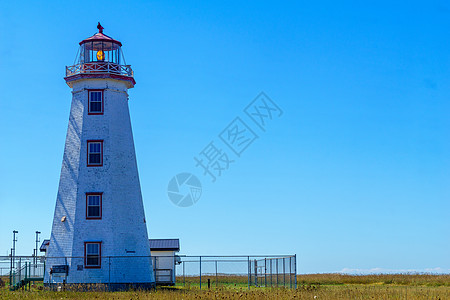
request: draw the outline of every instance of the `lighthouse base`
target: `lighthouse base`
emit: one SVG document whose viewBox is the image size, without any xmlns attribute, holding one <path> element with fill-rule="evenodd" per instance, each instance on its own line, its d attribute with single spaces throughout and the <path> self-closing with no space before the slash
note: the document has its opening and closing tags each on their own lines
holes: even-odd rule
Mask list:
<svg viewBox="0 0 450 300">
<path fill-rule="evenodd" d="M 149 291 L 155 289 L 155 282 L 143 283 L 91 283 L 93 284 L 85 283 L 62 283 L 44 283 L 44 287 L 52 291 L 83 291 L 87 292 L 92 291 L 119 291 L 138 290 L 142 290 Z"/>
</svg>

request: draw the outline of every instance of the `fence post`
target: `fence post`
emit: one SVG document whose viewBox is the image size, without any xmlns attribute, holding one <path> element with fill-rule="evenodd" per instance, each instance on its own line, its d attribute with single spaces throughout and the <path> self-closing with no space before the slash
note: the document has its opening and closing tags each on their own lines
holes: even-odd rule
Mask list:
<svg viewBox="0 0 450 300">
<path fill-rule="evenodd" d="M 22 273 L 21 256 L 19 259 L 19 269 L 18 267 L 19 275 L 19 283 L 21 281 Z"/>
<path fill-rule="evenodd" d="M 26 291 L 26 285 L 25 281 L 27 278 L 28 266 L 26 261 L 25 264 L 25 270 L 24 283 L 24 287 Z"/>
<path fill-rule="evenodd" d="M 279 258 L 276 258 L 276 285 L 278 288 L 279 274 L 279 262 L 278 264 Z"/>
<path fill-rule="evenodd" d="M 264 277 L 265 287 L 267 287 L 267 258 L 264 258 Z"/>
<path fill-rule="evenodd" d="M 271 258 L 269 262 L 270 262 L 270 285 L 272 288 L 273 280 L 272 265 L 272 261 L 273 262 Z"/>
<path fill-rule="evenodd" d="M 185 263 L 187 262 L 183 261 L 182 264 L 183 262 L 183 285 L 185 288 Z"/>
<path fill-rule="evenodd" d="M 295 282 L 295 289 L 297 289 L 297 270 L 296 257 L 296 253 L 294 256 L 294 274 L 295 278 L 294 276 Z"/>
<path fill-rule="evenodd" d="M 218 286 L 218 264 L 217 259 L 216 257 L 215 264 L 215 269 L 216 285 L 216 289 Z"/>
<path fill-rule="evenodd" d="M 30 278 L 35 277 L 36 277 L 36 271 L 33 272 L 33 275 L 31 275 L 32 265 L 33 264 L 29 263 L 29 271 L 28 273 Z M 32 280 L 28 281 L 28 290 L 31 290 L 31 281 Z M 35 283 L 33 280 L 33 284 Z"/>
<path fill-rule="evenodd" d="M 247 259 L 248 265 L 248 289 L 250 289 L 250 279 L 251 281 L 250 276 L 251 268 L 250 263 L 250 259 L 248 255 Z"/>
<path fill-rule="evenodd" d="M 289 259 L 289 274 L 290 284 L 290 288 L 292 288 L 292 256 L 290 256 Z"/>
<path fill-rule="evenodd" d="M 11 289 L 12 284 L 12 280 L 13 264 L 12 253 L 12 249 L 11 247 L 11 251 L 10 258 L 11 256 L 10 265 L 10 278 L 9 283 Z"/>
<path fill-rule="evenodd" d="M 257 271 L 258 273 L 257 259 L 254 259 L 254 266 L 255 282 L 255 287 L 259 286 L 258 285 L 258 280 Z"/>
<path fill-rule="evenodd" d="M 285 277 L 285 257 L 283 257 L 283 286 L 285 287 L 286 282 Z"/>
<path fill-rule="evenodd" d="M 201 265 L 201 256 L 199 257 L 200 267 L 200 291 L 202 287 L 201 284 L 202 286 L 202 277 L 201 272 L 202 274 Z"/>
</svg>

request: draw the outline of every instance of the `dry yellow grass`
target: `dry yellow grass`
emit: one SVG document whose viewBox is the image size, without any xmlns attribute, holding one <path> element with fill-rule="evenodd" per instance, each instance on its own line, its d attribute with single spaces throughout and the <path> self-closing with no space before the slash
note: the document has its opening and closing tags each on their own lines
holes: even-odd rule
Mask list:
<svg viewBox="0 0 450 300">
<path fill-rule="evenodd" d="M 324 285 L 329 284 L 384 284 L 407 285 L 413 285 L 417 286 L 421 285 L 430 286 L 450 286 L 450 274 L 441 275 L 431 274 L 385 274 L 363 275 L 351 275 L 331 273 L 332 274 L 314 274 L 298 275 L 297 278 L 298 283 L 313 284 L 320 284 Z"/>
<path fill-rule="evenodd" d="M 411 275 L 405 274 L 383 275 L 372 275 L 356 276 L 336 274 L 311 274 L 307 275 L 298 275 L 298 289 L 272 288 L 253 288 L 249 289 L 238 286 L 245 282 L 246 277 L 235 276 L 227 277 L 228 283 L 217 289 L 205 290 L 200 290 L 191 283 L 188 288 L 177 287 L 179 288 L 165 289 L 159 288 L 154 291 L 100 292 L 78 292 L 72 291 L 56 292 L 34 289 L 30 291 L 21 291 L 11 292 L 5 288 L 0 291 L 0 299 L 116 299 L 120 300 L 125 299 L 235 299 L 334 299 L 408 299 L 412 300 L 421 299 L 450 299 L 450 275 L 429 275 L 425 274 Z M 192 278 L 188 279 L 193 283 L 197 278 Z M 235 287 L 233 281 L 237 283 Z"/>
<path fill-rule="evenodd" d="M 205 291 L 205 290 L 158 290 L 151 292 L 138 291 L 120 292 L 65 292 L 33 291 L 29 292 L 23 291 L 14 292 L 4 291 L 0 293 L 0 299 L 119 299 L 193 299 L 317 299 L 408 299 L 412 300 L 421 299 L 450 299 L 450 291 L 448 287 L 421 287 L 375 286 L 363 286 L 349 285 L 347 286 L 340 286 L 313 288 L 300 288 L 295 290 L 281 289 L 265 289 L 239 290 L 225 289 Z"/>
</svg>

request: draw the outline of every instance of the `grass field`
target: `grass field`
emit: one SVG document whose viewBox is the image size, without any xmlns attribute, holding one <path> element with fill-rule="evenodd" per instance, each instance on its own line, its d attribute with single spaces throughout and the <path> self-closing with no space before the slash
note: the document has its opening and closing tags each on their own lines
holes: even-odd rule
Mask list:
<svg viewBox="0 0 450 300">
<path fill-rule="evenodd" d="M 174 288 L 158 288 L 154 291 L 102 292 L 78 292 L 72 291 L 56 292 L 41 290 L 36 286 L 30 291 L 21 291 L 11 292 L 5 287 L 0 290 L 0 299 L 141 299 L 413 299 L 450 299 L 450 275 L 404 274 L 389 274 L 357 276 L 336 274 L 310 274 L 308 275 L 297 275 L 298 289 L 274 288 L 252 288 L 248 290 L 246 286 L 247 276 L 229 276 L 219 279 L 221 283 L 217 289 L 213 281 L 211 289 L 207 290 L 206 285 L 202 284 L 204 289 L 199 291 L 197 277 L 186 277 L 186 286 L 178 286 Z"/>
</svg>

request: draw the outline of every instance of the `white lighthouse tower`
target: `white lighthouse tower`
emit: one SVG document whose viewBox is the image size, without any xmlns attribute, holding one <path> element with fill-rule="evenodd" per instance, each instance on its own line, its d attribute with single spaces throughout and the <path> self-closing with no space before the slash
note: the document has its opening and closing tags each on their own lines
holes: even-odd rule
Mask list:
<svg viewBox="0 0 450 300">
<path fill-rule="evenodd" d="M 154 286 L 154 278 L 142 198 L 129 113 L 127 90 L 134 87 L 135 83 L 131 67 L 125 63 L 121 49 L 122 44 L 103 33 L 103 28 L 99 23 L 97 27 L 100 32 L 80 42 L 76 65 L 66 67 L 66 82 L 72 89 L 72 100 L 62 166 L 50 241 L 47 256 L 44 282 L 49 285 L 62 283 L 71 284 L 88 284 L 95 283 L 104 284 L 115 289 L 131 286 L 145 288 Z"/>
</svg>

